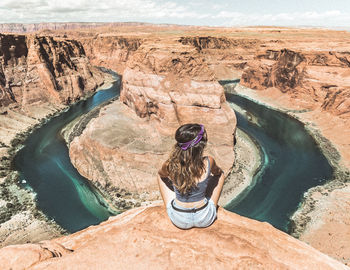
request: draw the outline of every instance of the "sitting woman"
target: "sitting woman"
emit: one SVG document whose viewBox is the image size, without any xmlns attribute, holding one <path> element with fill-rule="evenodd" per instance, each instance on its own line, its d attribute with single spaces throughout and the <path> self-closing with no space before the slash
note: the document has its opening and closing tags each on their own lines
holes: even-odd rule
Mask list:
<svg viewBox="0 0 350 270">
<path fill-rule="evenodd" d="M 208 156 L 204 157 L 203 153 L 207 143 L 207 135 L 203 125 L 195 124 L 185 124 L 178 128 L 175 134 L 176 143 L 168 159 L 163 165 L 159 172 L 158 182 L 161 194 L 169 217 L 173 224 L 179 228 L 184 229 L 188 229 L 194 227 L 206 227 L 211 225 L 216 218 L 216 209 L 224 181 L 223 171 L 215 164 L 214 158 Z"/>
</svg>

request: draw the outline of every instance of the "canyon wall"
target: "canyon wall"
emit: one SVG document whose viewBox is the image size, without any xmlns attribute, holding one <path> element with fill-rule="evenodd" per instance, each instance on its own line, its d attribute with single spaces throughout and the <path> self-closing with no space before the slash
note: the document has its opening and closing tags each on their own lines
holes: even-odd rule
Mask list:
<svg viewBox="0 0 350 270">
<path fill-rule="evenodd" d="M 301 52 L 285 49 L 280 50 L 268 50 L 263 53 L 256 56 L 256 61 L 252 61 L 248 66 L 244 72 L 241 79 L 241 84 L 250 88 L 260 90 L 273 87 L 288 95 L 299 102 L 304 102 L 305 108 L 314 109 L 319 107 L 323 110 L 331 113 L 342 118 L 350 118 L 350 52 L 325 51 L 313 52 L 314 51 Z"/>
<path fill-rule="evenodd" d="M 0 57 L 1 62 L 0 67 L 0 75 L 2 95 L 1 102 L 1 106 L 7 106 L 11 103 L 16 103 L 23 108 L 36 102 L 48 102 L 54 104 L 68 104 L 80 99 L 83 96 L 97 88 L 102 82 L 103 78 L 102 72 L 91 65 L 86 57 L 82 44 L 74 40 L 61 40 L 50 37 L 28 36 L 0 35 Z"/>
<path fill-rule="evenodd" d="M 124 75 L 121 102 L 117 101 L 100 110 L 98 117 L 91 120 L 85 131 L 71 142 L 70 153 L 73 162 L 81 173 L 91 179 L 97 179 L 97 184 L 111 191 L 111 195 L 128 197 L 131 201 L 139 195 L 144 200 L 157 198 L 155 175 L 174 142 L 171 135 L 179 124 L 188 121 L 204 121 L 209 133 L 209 140 L 213 139 L 207 151 L 216 158 L 222 167 L 228 170 L 233 162 L 232 150 L 235 121 L 233 113 L 227 108 L 222 90 L 216 80 L 237 79 L 243 73 L 241 83 L 257 91 L 238 86 L 237 92 L 292 114 L 304 122 L 329 148 L 334 165 L 338 163 L 350 168 L 349 129 L 349 34 L 332 31 L 280 29 L 255 29 L 222 30 L 219 37 L 212 37 L 204 29 L 191 34 L 174 33 L 156 27 L 153 36 L 136 31 L 132 36 L 125 33 L 111 34 L 92 31 L 63 38 L 65 33 L 56 34 L 47 30 L 47 36 L 1 35 L 0 61 L 1 113 L 0 117 L 1 137 L 1 209 L 1 242 L 7 244 L 41 240 L 59 235 L 59 229 L 50 229 L 44 221 L 38 226 L 34 221 L 39 212 L 32 214 L 27 209 L 15 206 L 24 204 L 29 198 L 20 194 L 7 195 L 15 189 L 9 184 L 8 169 L 10 164 L 7 152 L 17 134 L 38 123 L 44 117 L 60 109 L 96 88 L 103 80 L 103 75 L 88 62 L 85 52 L 92 63 L 110 68 Z M 328 187 L 318 188 L 312 194 L 313 200 L 309 204 L 311 211 L 300 214 L 305 220 L 300 238 L 343 262 L 349 262 L 348 225 L 348 184 L 349 174 L 343 173 L 338 178 L 343 181 Z M 21 265 L 20 258 L 29 258 L 10 252 L 14 250 L 49 259 L 36 267 L 54 267 L 52 257 L 67 254 L 58 265 L 68 263 L 75 254 L 92 253 L 88 244 L 80 251 L 81 246 L 54 240 L 48 248 L 44 244 L 19 247 L 8 247 L 0 261 Z M 230 257 L 232 252 L 222 252 L 228 243 L 221 244 L 217 261 L 227 255 L 230 268 L 233 261 L 247 267 L 253 264 L 269 267 L 291 268 L 300 260 L 274 259 L 269 250 L 286 250 L 291 254 L 288 246 L 294 243 L 284 242 L 275 249 L 266 240 L 267 232 L 258 226 L 263 232 L 264 237 L 258 237 L 247 260 Z M 153 220 L 158 221 L 157 226 L 166 222 L 158 217 L 165 215 L 164 210 L 147 210 L 140 220 L 132 218 L 133 210 L 120 218 L 127 228 L 134 228 L 127 221 L 139 224 L 138 228 L 146 228 L 148 234 L 153 231 L 147 228 L 147 222 Z M 109 228 L 97 226 L 86 230 L 85 236 L 94 235 L 100 230 L 125 231 L 124 227 Z M 311 264 L 316 265 L 331 260 L 318 252 Z M 226 221 L 230 224 L 230 233 L 237 220 L 224 218 L 218 226 L 225 228 Z M 114 256 L 111 261 L 131 257 L 124 254 L 115 257 L 115 251 L 124 250 L 111 244 Z M 123 248 L 130 242 L 130 235 L 115 234 L 120 239 L 127 239 Z M 177 231 L 172 234 L 166 228 L 164 238 L 176 237 Z M 230 237 L 234 243 L 247 243 L 245 239 Z M 225 240 L 225 234 L 215 238 L 215 244 Z M 258 250 L 264 242 L 269 244 L 266 250 Z M 91 240 L 91 249 L 97 250 L 97 244 Z M 304 251 L 305 244 L 294 242 Z M 252 232 L 241 229 L 237 235 Z M 37 263 L 37 259 L 29 259 L 28 264 Z M 82 256 L 78 260 L 86 261 L 89 257 Z M 188 233 L 191 240 L 194 234 L 191 229 Z M 335 263 L 334 269 L 342 269 L 340 265 Z M 258 223 L 244 219 L 244 226 L 251 222 Z M 100 239 L 111 239 L 109 234 Z M 302 205 L 308 205 L 309 196 Z M 260 264 L 260 258 L 268 260 Z M 212 235 L 219 235 L 214 229 Z M 76 249 L 72 256 L 70 249 Z"/>
<path fill-rule="evenodd" d="M 94 36 L 84 37 L 78 37 L 79 41 L 82 42 L 84 48 L 87 56 L 92 64 L 96 66 L 102 66 L 111 69 L 121 75 L 125 69 L 126 63 L 131 55 L 137 50 L 143 41 L 143 39 L 139 37 L 134 37 L 111 34 L 105 33 L 107 34 L 98 34 Z"/>
<path fill-rule="evenodd" d="M 68 236 L 35 244 L 10 246 L 0 249 L 0 266 L 2 270 L 17 269 L 69 269 L 73 267 L 77 269 L 220 269 L 328 269 L 345 270 L 349 268 L 341 263 L 325 255 L 308 245 L 274 228 L 269 224 L 248 219 L 219 208 L 218 218 L 213 225 L 207 228 L 196 228 L 189 230 L 181 230 L 172 225 L 166 214 L 165 208 L 158 206 L 136 208 L 120 215 L 113 217 L 97 226 L 93 226 Z"/>
<path fill-rule="evenodd" d="M 5 145 L 9 146 L 11 142 L 19 131 L 23 131 L 33 125 L 38 123 L 40 119 L 92 93 L 97 87 L 101 85 L 107 76 L 97 68 L 91 65 L 85 54 L 83 46 L 80 42 L 73 40 L 33 35 L 0 35 L 0 131 L 0 141 Z"/>
<path fill-rule="evenodd" d="M 216 80 L 232 80 L 240 78 L 243 70 L 249 61 L 253 60 L 257 49 L 263 42 L 262 40 L 251 38 L 244 38 L 240 37 L 236 38 L 220 36 L 216 37 L 202 35 L 204 36 L 187 36 L 179 38 L 179 42 L 185 45 L 192 45 L 206 60 L 210 69 L 214 72 Z"/>
</svg>

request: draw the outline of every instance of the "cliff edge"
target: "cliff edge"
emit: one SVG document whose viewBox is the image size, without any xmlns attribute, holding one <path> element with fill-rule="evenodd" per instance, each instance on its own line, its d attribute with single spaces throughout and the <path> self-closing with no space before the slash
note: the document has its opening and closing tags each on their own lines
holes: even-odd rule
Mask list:
<svg viewBox="0 0 350 270">
<path fill-rule="evenodd" d="M 212 226 L 205 228 L 197 228 L 189 230 L 181 230 L 172 225 L 166 214 L 164 206 L 155 206 L 137 208 L 111 218 L 105 222 L 68 236 L 36 244 L 28 244 L 4 247 L 0 251 L 0 268 L 4 270 L 11 269 L 73 269 L 106 269 L 299 269 L 349 269 L 348 267 L 311 247 L 274 228 L 268 224 L 248 219 L 219 208 L 218 219 Z"/>
</svg>

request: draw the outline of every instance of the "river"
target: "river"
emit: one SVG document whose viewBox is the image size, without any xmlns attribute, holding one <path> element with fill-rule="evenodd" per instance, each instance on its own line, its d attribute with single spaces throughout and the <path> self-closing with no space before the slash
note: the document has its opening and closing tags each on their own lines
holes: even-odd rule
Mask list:
<svg viewBox="0 0 350 270">
<path fill-rule="evenodd" d="M 303 123 L 283 113 L 273 110 L 237 95 L 230 94 L 226 94 L 227 100 L 232 104 L 238 108 L 235 110 L 237 117 L 237 127 L 252 136 L 259 144 L 262 151 L 262 166 L 255 176 L 250 187 L 249 187 L 234 200 L 225 206 L 226 209 L 247 217 L 262 221 L 267 221 L 275 227 L 284 231 L 288 231 L 289 218 L 297 209 L 303 198 L 303 194 L 310 188 L 324 183 L 331 178 L 333 171 L 327 160 L 314 140 L 306 130 Z"/>
<path fill-rule="evenodd" d="M 15 169 L 20 172 L 20 182 L 24 188 L 30 189 L 35 193 L 38 206 L 50 219 L 52 219 L 69 232 L 75 232 L 94 224 L 98 224 L 102 221 L 106 220 L 110 215 L 115 214 L 105 207 L 107 204 L 96 189 L 92 186 L 88 180 L 80 175 L 70 162 L 68 150 L 66 143 L 60 134 L 61 129 L 77 117 L 88 112 L 97 106 L 119 95 L 120 87 L 120 82 L 118 79 L 110 88 L 96 92 L 92 97 L 81 101 L 73 105 L 66 111 L 56 117 L 52 118 L 44 125 L 30 134 L 24 143 L 25 145 L 16 155 L 14 161 Z"/>
<path fill-rule="evenodd" d="M 240 107 L 236 110 L 244 113 L 237 113 L 238 127 L 258 141 L 263 152 L 264 165 L 254 178 L 254 184 L 244 191 L 239 197 L 228 204 L 225 208 L 236 213 L 259 220 L 268 222 L 286 232 L 290 215 L 296 210 L 302 198 L 303 193 L 313 186 L 324 183 L 332 175 L 332 169 L 312 138 L 307 132 L 301 123 L 281 113 L 277 112 L 238 96 L 227 94 L 227 98 L 230 103 Z M 27 138 L 25 145 L 17 154 L 14 161 L 15 168 L 20 172 L 20 181 L 24 187 L 32 190 L 36 195 L 38 206 L 49 218 L 53 219 L 61 226 L 70 232 L 74 232 L 105 220 L 111 215 L 116 214 L 107 208 L 107 204 L 96 189 L 83 177 L 77 171 L 72 165 L 70 161 L 66 144 L 60 134 L 61 129 L 78 116 L 86 113 L 97 106 L 110 99 L 119 95 L 120 87 L 119 79 L 108 89 L 99 91 L 87 100 L 79 102 L 71 106 L 69 110 L 51 119 Z"/>
</svg>

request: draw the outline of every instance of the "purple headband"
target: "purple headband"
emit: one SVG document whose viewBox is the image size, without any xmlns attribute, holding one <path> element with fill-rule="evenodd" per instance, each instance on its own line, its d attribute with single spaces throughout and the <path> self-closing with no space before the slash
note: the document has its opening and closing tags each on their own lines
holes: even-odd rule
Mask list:
<svg viewBox="0 0 350 270">
<path fill-rule="evenodd" d="M 201 129 L 196 137 L 192 140 L 188 142 L 182 143 L 178 143 L 178 144 L 181 148 L 183 150 L 187 150 L 189 148 L 194 146 L 199 143 L 203 136 L 204 132 L 204 127 L 203 125 L 199 125 L 201 126 Z"/>
</svg>

